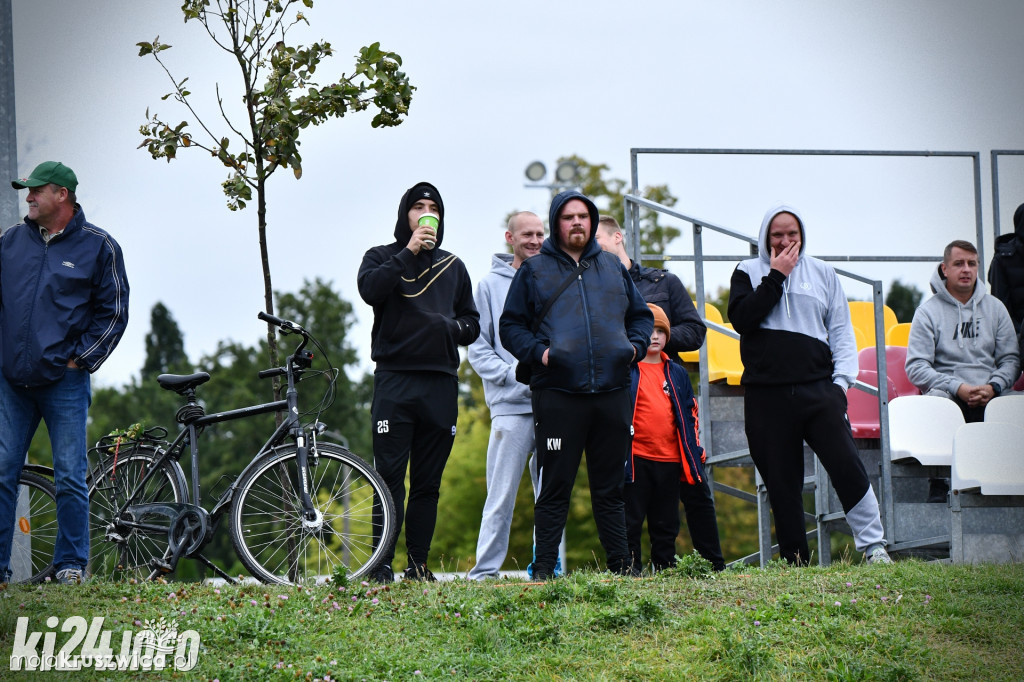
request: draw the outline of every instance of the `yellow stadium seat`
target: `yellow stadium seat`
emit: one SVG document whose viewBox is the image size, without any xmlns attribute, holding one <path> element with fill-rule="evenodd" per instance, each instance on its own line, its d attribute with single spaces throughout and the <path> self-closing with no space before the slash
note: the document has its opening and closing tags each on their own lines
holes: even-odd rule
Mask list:
<svg viewBox="0 0 1024 682">
<path fill-rule="evenodd" d="M 739 385 L 743 370 L 742 362 L 740 357 L 739 340 L 735 339 L 710 328 L 707 336 L 709 381 L 720 381 L 724 379 L 728 385 Z M 732 329 L 732 324 L 725 323 L 725 327 Z"/>
<path fill-rule="evenodd" d="M 905 347 L 908 345 L 911 323 L 898 323 L 888 328 L 886 332 L 886 346 L 901 346 Z"/>
<path fill-rule="evenodd" d="M 721 312 L 712 304 L 705 302 L 705 320 L 721 324 L 723 323 L 723 318 Z M 698 350 L 679 352 L 680 359 L 686 363 L 699 363 L 699 348 Z M 696 309 L 696 301 L 693 301 Z"/>
<path fill-rule="evenodd" d="M 874 304 L 870 301 L 850 301 L 849 306 L 852 324 L 856 330 L 861 330 L 863 341 L 858 337 L 857 347 L 858 351 L 867 346 L 874 346 L 876 340 L 874 324 Z M 898 323 L 895 313 L 889 306 L 883 306 L 883 340 L 885 331 Z"/>
</svg>

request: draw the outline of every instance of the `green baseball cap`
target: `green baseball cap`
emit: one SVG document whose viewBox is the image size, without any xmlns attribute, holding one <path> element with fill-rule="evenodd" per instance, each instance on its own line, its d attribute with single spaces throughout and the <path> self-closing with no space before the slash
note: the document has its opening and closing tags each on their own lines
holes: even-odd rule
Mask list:
<svg viewBox="0 0 1024 682">
<path fill-rule="evenodd" d="M 38 165 L 27 178 L 22 178 L 12 181 L 12 187 L 16 189 L 33 188 L 43 186 L 51 183 L 66 188 L 72 192 L 76 191 L 78 183 L 77 178 L 73 170 L 59 162 L 47 161 Z"/>
</svg>

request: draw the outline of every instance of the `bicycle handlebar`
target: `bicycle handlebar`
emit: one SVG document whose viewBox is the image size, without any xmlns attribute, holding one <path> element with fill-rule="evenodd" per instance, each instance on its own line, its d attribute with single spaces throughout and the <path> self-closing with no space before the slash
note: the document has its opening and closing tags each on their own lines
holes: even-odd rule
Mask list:
<svg viewBox="0 0 1024 682">
<path fill-rule="evenodd" d="M 276 316 L 260 311 L 258 314 L 258 318 L 280 328 L 283 334 L 292 333 L 297 333 L 308 338 L 308 332 L 295 322 L 288 320 L 284 320 Z"/>
</svg>

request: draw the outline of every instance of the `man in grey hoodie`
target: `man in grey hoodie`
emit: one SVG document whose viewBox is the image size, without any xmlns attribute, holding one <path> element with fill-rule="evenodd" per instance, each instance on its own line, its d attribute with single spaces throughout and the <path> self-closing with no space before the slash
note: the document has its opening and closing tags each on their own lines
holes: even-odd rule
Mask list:
<svg viewBox="0 0 1024 682">
<path fill-rule="evenodd" d="M 479 282 L 474 300 L 480 315 L 481 336 L 469 346 L 468 357 L 470 364 L 483 381 L 485 401 L 490 411 L 491 428 L 486 460 L 487 495 L 483 511 L 476 553 L 476 563 L 467 576 L 472 580 L 497 578 L 507 553 L 511 524 L 518 488 L 530 454 L 536 452 L 530 388 L 515 379 L 517 360 L 502 346 L 498 331 L 498 324 L 512 278 L 524 260 L 539 253 L 544 239 L 544 227 L 541 218 L 528 211 L 512 214 L 505 237 L 513 252 L 493 254 L 491 271 Z M 530 472 L 535 492 L 537 488 L 536 459 L 530 459 Z"/>
<path fill-rule="evenodd" d="M 969 242 L 957 240 L 945 247 L 943 260 L 929 282 L 935 294 L 919 307 L 914 316 L 909 337 L 906 366 L 907 378 L 925 394 L 950 398 L 959 405 L 967 422 L 983 421 L 985 407 L 991 399 L 1009 389 L 1019 375 L 1020 361 L 1015 331 L 1009 313 L 1001 301 L 986 293 L 983 283 L 978 282 L 978 250 Z"/>
</svg>

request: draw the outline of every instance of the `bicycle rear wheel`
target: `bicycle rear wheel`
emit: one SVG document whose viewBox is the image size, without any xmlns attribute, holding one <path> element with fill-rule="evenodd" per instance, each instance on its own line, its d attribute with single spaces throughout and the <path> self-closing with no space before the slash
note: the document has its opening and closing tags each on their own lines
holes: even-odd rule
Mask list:
<svg viewBox="0 0 1024 682">
<path fill-rule="evenodd" d="M 309 458 L 310 493 L 317 515 L 313 522 L 302 519 L 295 446 L 277 448 L 256 461 L 239 480 L 232 506 L 230 527 L 233 544 L 240 559 L 253 576 L 266 583 L 293 584 L 314 584 L 324 582 L 341 570 L 350 578 L 356 578 L 372 570 L 395 537 L 395 510 L 388 487 L 370 464 L 337 444 L 319 442 Z"/>
<path fill-rule="evenodd" d="M 153 446 L 137 444 L 122 450 L 117 457 L 109 456 L 94 470 L 89 483 L 91 553 L 89 571 L 93 576 L 146 579 L 152 571 L 151 560 L 163 558 L 168 547 L 168 528 L 171 519 L 157 514 L 134 514 L 126 508 L 130 500 L 132 505 L 155 503 L 179 503 L 184 501 L 185 477 L 178 463 L 170 459 L 157 462 L 159 454 Z M 141 480 L 155 465 L 158 470 L 140 487 Z M 147 524 L 149 528 L 139 528 L 137 524 Z"/>
<path fill-rule="evenodd" d="M 16 509 L 10 566 L 15 573 L 15 582 L 39 583 L 52 574 L 54 553 L 57 533 L 56 490 L 52 480 L 33 472 L 23 471 L 20 476 L 18 501 L 22 501 L 21 492 L 26 492 L 25 504 L 17 504 Z"/>
</svg>

